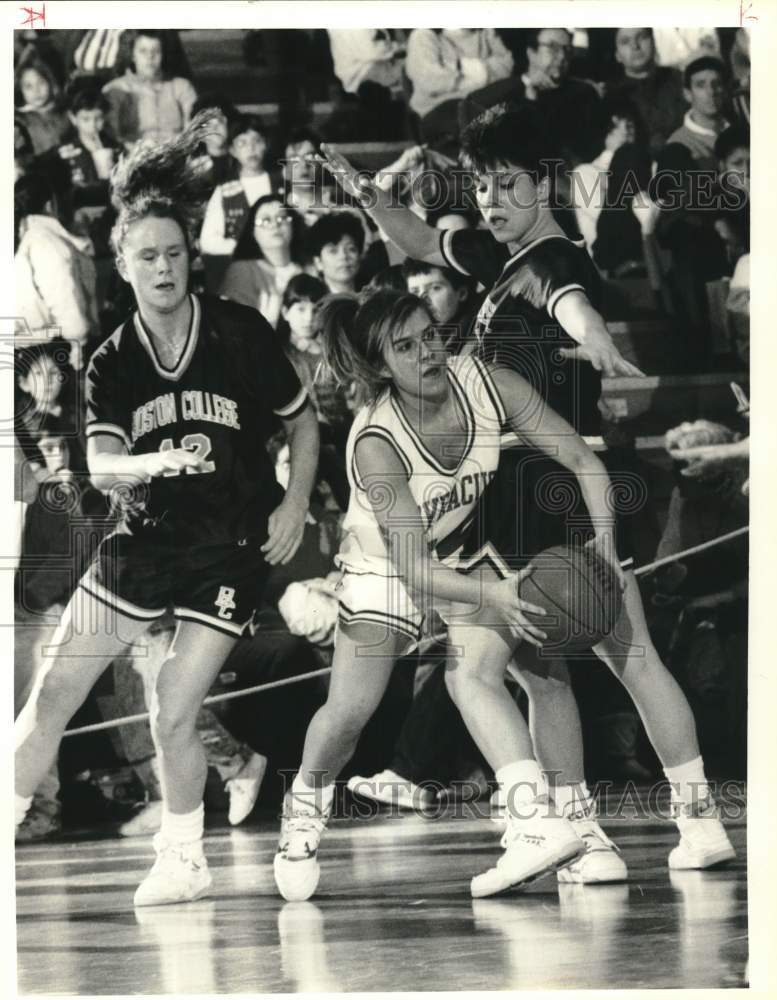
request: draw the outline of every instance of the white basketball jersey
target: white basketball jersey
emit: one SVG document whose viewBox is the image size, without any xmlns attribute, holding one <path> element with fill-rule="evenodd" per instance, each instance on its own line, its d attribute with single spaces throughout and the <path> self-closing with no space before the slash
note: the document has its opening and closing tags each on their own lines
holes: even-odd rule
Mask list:
<svg viewBox="0 0 777 1000">
<path fill-rule="evenodd" d="M 364 407 L 356 416 L 349 435 L 346 452 L 347 469 L 351 492 L 349 505 L 343 526 L 344 536 L 336 562 L 351 572 L 397 576 L 372 505 L 391 505 L 391 481 L 371 487 L 369 497 L 360 479 L 354 457 L 357 441 L 373 434 L 391 444 L 404 464 L 409 488 L 423 516 L 425 530 L 433 556 L 450 565 L 455 565 L 465 537 L 475 516 L 480 498 L 497 470 L 500 454 L 500 435 L 507 419 L 503 405 L 486 365 L 474 356 L 448 358 L 447 377 L 465 416 L 467 438 L 464 452 L 459 461 L 460 439 L 451 448 L 451 459 L 446 461 L 444 445 L 442 462 L 432 453 L 407 418 L 395 393 L 387 389 L 372 406 Z"/>
</svg>

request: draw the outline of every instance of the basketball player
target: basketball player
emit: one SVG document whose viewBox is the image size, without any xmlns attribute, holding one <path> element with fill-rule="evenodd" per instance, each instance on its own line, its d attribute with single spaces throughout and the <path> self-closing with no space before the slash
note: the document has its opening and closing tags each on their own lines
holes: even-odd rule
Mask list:
<svg viewBox="0 0 777 1000">
<path fill-rule="evenodd" d="M 206 113 L 177 139 L 161 146 L 136 146 L 113 172 L 112 189 L 118 216 L 112 236 L 118 272 L 132 287 L 139 308 L 94 354 L 87 373 L 88 469 L 97 488 L 124 498 L 125 514 L 119 529 L 104 541 L 66 609 L 30 699 L 16 721 L 16 823 L 22 820 L 38 783 L 55 758 L 66 725 L 104 669 L 157 618 L 171 609 L 178 622 L 174 640 L 160 673 L 151 709 L 151 724 L 161 770 L 164 804 L 160 833 L 155 837 L 156 863 L 133 897 L 136 906 L 186 901 L 205 896 L 212 881 L 202 847 L 205 756 L 195 728 L 197 712 L 229 651 L 251 621 L 271 565 L 289 562 L 300 544 L 317 460 L 317 422 L 293 368 L 277 345 L 270 325 L 253 309 L 188 293 L 198 177 L 188 161 L 209 126 Z M 264 442 L 279 416 L 291 442 L 291 476 L 285 495 L 276 482 Z"/>
<path fill-rule="evenodd" d="M 580 434 L 598 434 L 601 376 L 643 374 L 620 356 L 597 309 L 599 279 L 581 241 L 573 242 L 563 232 L 550 211 L 552 161 L 542 124 L 531 107 L 510 111 L 501 106 L 483 114 L 464 132 L 462 158 L 474 173 L 477 201 L 486 229 L 440 232 L 386 198 L 379 189 L 365 180 L 330 146 L 323 161 L 346 189 L 359 197 L 378 225 L 408 255 L 435 265 L 450 265 L 488 287 L 468 349 L 485 360 L 515 368 Z M 673 869 L 705 868 L 735 857 L 707 783 L 692 711 L 680 688 L 662 662 L 649 635 L 629 549 L 618 541 L 625 572 L 624 610 L 615 632 L 594 649 L 631 695 L 672 788 L 673 815 L 682 836 L 668 858 Z M 530 704 L 530 720 L 538 757 L 550 779 L 555 804 L 570 817 L 590 849 L 582 859 L 559 873 L 560 880 L 587 883 L 618 881 L 627 877 L 626 865 L 595 819 L 595 807 L 584 781 L 582 735 L 578 712 L 564 663 L 530 669 L 525 659 L 522 675 Z M 526 505 L 531 498 L 524 490 L 521 511 L 515 512 L 515 472 L 506 456 L 487 511 L 488 533 L 504 553 L 520 556 L 516 529 L 541 513 Z"/>
<path fill-rule="evenodd" d="M 539 644 L 546 636 L 524 613 L 544 611 L 518 598 L 518 585 L 531 570 L 512 575 L 488 540 L 465 560 L 460 554 L 484 491 L 497 470 L 502 430 L 509 428 L 556 459 L 577 478 L 594 526 L 593 550 L 609 561 L 619 582 L 623 579 L 614 544 L 614 523 L 606 501 L 610 481 L 601 463 L 569 425 L 554 413 L 519 375 L 503 367 L 492 369 L 473 356 L 449 357 L 423 301 L 409 294 L 384 289 L 360 303 L 350 295 L 325 299 L 320 318 L 324 360 L 340 383 L 360 382 L 369 401 L 356 417 L 348 438 L 347 463 L 351 494 L 338 561 L 345 574 L 339 587 L 339 622 L 328 699 L 309 725 L 301 766 L 287 798 L 275 868 L 276 883 L 284 899 L 304 900 L 314 893 L 320 876 L 316 850 L 332 805 L 335 778 L 353 754 L 359 735 L 383 696 L 395 661 L 419 642 L 426 613 L 435 606 L 449 624 L 448 688 L 465 722 L 506 794 L 508 815 L 505 851 L 495 867 L 472 880 L 472 894 L 485 897 L 531 880 L 577 860 L 587 848 L 567 819 L 556 816 L 546 798 L 525 721 L 503 683 L 505 670 L 518 644 Z"/>
</svg>

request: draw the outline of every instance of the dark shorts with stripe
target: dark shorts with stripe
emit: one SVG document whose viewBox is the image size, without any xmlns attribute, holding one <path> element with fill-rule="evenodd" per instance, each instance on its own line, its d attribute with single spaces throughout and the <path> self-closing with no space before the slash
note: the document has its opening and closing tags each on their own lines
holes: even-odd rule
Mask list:
<svg viewBox="0 0 777 1000">
<path fill-rule="evenodd" d="M 133 619 L 151 621 L 171 612 L 178 619 L 196 622 L 238 638 L 247 629 L 259 604 L 271 568 L 260 551 L 264 538 L 255 536 L 239 540 L 196 545 L 172 545 L 169 541 L 117 531 L 103 540 L 93 561 L 80 583 L 81 588 L 98 601 Z"/>
<path fill-rule="evenodd" d="M 575 476 L 556 462 L 534 449 L 522 447 L 508 447 L 501 452 L 499 470 L 484 494 L 464 545 L 463 556 L 467 557 L 488 546 L 496 550 L 511 571 L 525 567 L 534 555 L 552 546 L 567 544 L 581 544 L 592 537 L 593 531 L 587 508 Z M 623 569 L 633 568 L 634 557 L 629 520 L 645 502 L 644 489 L 631 474 L 610 470 L 611 499 L 616 521 L 616 547 Z"/>
</svg>

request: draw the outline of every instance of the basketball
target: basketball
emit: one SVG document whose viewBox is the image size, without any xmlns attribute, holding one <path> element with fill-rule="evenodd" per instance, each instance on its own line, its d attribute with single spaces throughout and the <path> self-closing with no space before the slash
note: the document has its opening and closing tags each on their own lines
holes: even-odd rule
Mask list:
<svg viewBox="0 0 777 1000">
<path fill-rule="evenodd" d="M 613 630 L 620 614 L 622 598 L 617 578 L 611 565 L 595 552 L 584 547 L 556 546 L 541 552 L 530 561 L 535 571 L 521 583 L 520 597 L 545 609 L 547 616 L 527 615 L 547 636 L 542 649 L 567 652 L 588 649 L 600 641 Z"/>
</svg>

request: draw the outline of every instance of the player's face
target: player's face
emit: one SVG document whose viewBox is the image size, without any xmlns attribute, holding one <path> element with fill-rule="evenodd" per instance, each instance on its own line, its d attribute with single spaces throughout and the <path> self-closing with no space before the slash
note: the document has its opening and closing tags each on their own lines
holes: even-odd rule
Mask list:
<svg viewBox="0 0 777 1000">
<path fill-rule="evenodd" d="M 135 41 L 133 48 L 133 62 L 138 76 L 144 79 L 155 79 L 160 75 L 162 66 L 162 47 L 159 39 L 147 36 L 140 35 Z"/>
<path fill-rule="evenodd" d="M 476 199 L 482 218 L 496 240 L 502 243 L 520 243 L 525 235 L 537 221 L 539 212 L 538 188 L 530 174 L 520 167 L 503 164 L 489 173 L 477 175 Z"/>
<path fill-rule="evenodd" d="M 320 255 L 313 260 L 320 271 L 326 284 L 331 282 L 338 286 L 352 284 L 356 276 L 362 256 L 356 243 L 351 237 L 346 235 L 341 238 L 339 242 L 325 245 L 322 249 Z"/>
<path fill-rule="evenodd" d="M 628 73 L 637 73 L 646 71 L 654 64 L 655 50 L 652 30 L 648 28 L 619 28 L 616 33 L 616 59 Z"/>
<path fill-rule="evenodd" d="M 184 234 L 176 221 L 169 218 L 146 217 L 130 226 L 123 244 L 121 257 L 117 261 L 117 267 L 122 277 L 131 284 L 140 307 L 163 313 L 173 312 L 181 306 L 187 294 L 189 274 L 189 256 Z"/>
<path fill-rule="evenodd" d="M 283 315 L 290 327 L 290 340 L 292 345 L 300 351 L 305 352 L 320 353 L 320 347 L 315 335 L 313 321 L 315 304 L 309 300 L 300 300 L 283 310 Z"/>
<path fill-rule="evenodd" d="M 448 279 L 437 267 L 426 274 L 420 273 L 408 278 L 408 291 L 423 300 L 437 324 L 445 324 L 452 321 L 462 301 L 463 290 L 455 288 Z"/>
<path fill-rule="evenodd" d="M 690 81 L 690 88 L 684 92 L 691 105 L 693 110 L 710 117 L 715 117 L 721 113 L 726 97 L 724 83 L 720 73 L 714 69 L 705 69 L 694 73 Z"/>
<path fill-rule="evenodd" d="M 387 342 L 384 352 L 385 365 L 397 390 L 411 396 L 432 399 L 444 398 L 448 391 L 448 382 L 446 376 L 446 353 L 439 332 L 432 322 L 430 314 L 423 308 L 411 315 L 399 330 L 394 331 Z"/>
<path fill-rule="evenodd" d="M 48 80 L 39 72 L 32 67 L 22 74 L 19 84 L 22 97 L 26 104 L 32 108 L 42 108 L 49 102 L 51 91 Z"/>
</svg>

